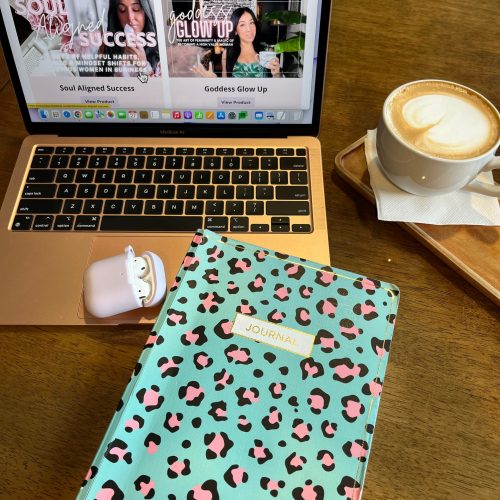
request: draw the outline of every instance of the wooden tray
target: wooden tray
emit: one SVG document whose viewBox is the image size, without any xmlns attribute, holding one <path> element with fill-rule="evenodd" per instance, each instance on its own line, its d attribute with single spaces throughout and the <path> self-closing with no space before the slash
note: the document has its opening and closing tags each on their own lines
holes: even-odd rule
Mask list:
<svg viewBox="0 0 500 500">
<path fill-rule="evenodd" d="M 500 228 L 488 226 L 433 225 L 401 222 L 400 225 L 473 285 L 484 293 L 498 305 L 500 305 Z M 366 163 L 363 137 L 339 153 L 335 159 L 336 169 L 340 176 L 350 184 L 369 200 L 375 203 L 375 198 L 369 182 L 369 174 Z"/>
</svg>

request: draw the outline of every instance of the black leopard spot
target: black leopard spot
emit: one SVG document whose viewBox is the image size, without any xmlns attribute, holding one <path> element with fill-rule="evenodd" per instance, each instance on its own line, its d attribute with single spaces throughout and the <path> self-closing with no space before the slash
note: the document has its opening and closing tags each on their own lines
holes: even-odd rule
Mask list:
<svg viewBox="0 0 500 500">
<path fill-rule="evenodd" d="M 160 388 L 156 385 L 152 385 L 147 391 L 145 387 L 141 389 L 136 393 L 137 400 L 142 404 L 144 404 L 146 412 L 150 412 L 154 410 L 159 409 L 165 400 L 164 396 L 159 394 Z"/>
<path fill-rule="evenodd" d="M 312 499 L 317 500 L 324 500 L 324 492 L 323 488 L 319 485 L 313 486 L 312 482 L 311 480 L 307 480 L 304 487 L 298 487 L 292 490 L 292 496 L 294 500 Z"/>
<path fill-rule="evenodd" d="M 305 308 L 300 307 L 296 309 L 295 320 L 297 323 L 303 326 L 308 326 L 311 322 L 310 316 L 310 312 Z"/>
<path fill-rule="evenodd" d="M 233 281 L 229 281 L 227 285 L 227 292 L 230 294 L 236 294 L 239 292 L 239 288 Z"/>
<path fill-rule="evenodd" d="M 214 332 L 219 338 L 224 339 L 229 339 L 233 337 L 234 336 L 231 332 L 233 324 L 233 322 L 227 319 L 221 319 L 214 328 Z"/>
<path fill-rule="evenodd" d="M 254 388 L 248 388 L 241 387 L 235 391 L 235 393 L 238 399 L 238 406 L 243 406 L 253 404 L 258 402 L 259 397 L 259 393 L 258 389 Z"/>
<path fill-rule="evenodd" d="M 372 320 L 378 317 L 377 310 L 374 303 L 370 300 L 366 300 L 364 304 L 356 304 L 353 308 L 353 312 L 357 315 L 362 315 L 365 320 L 368 321 Z"/>
<path fill-rule="evenodd" d="M 206 452 L 206 459 L 215 459 L 219 457 L 225 458 L 228 452 L 233 446 L 234 442 L 229 439 L 228 435 L 224 432 L 216 433 L 205 433 L 204 439 L 204 443 L 207 447 Z"/>
<path fill-rule="evenodd" d="M 254 252 L 254 256 L 257 262 L 263 262 L 266 258 L 269 253 L 268 251 L 264 250 L 257 250 Z"/>
<path fill-rule="evenodd" d="M 256 310 L 253 306 L 249 305 L 249 301 L 245 299 L 242 299 L 240 304 L 241 305 L 237 306 L 236 311 L 242 314 L 248 315 L 250 316 L 255 315 L 257 311 Z"/>
<path fill-rule="evenodd" d="M 283 392 L 286 388 L 286 384 L 282 383 L 273 383 L 269 386 L 269 390 L 273 399 L 278 399 L 282 397 L 283 396 Z"/>
<path fill-rule="evenodd" d="M 192 289 L 196 288 L 197 284 L 196 280 L 188 280 L 187 283 L 190 289 Z"/>
<path fill-rule="evenodd" d="M 274 406 L 269 409 L 269 415 L 263 418 L 261 422 L 263 426 L 266 430 L 273 430 L 278 429 L 282 420 L 282 414 L 278 411 L 277 407 Z"/>
<path fill-rule="evenodd" d="M 317 455 L 317 460 L 321 461 L 322 465 L 322 467 L 325 471 L 329 472 L 333 471 L 335 467 L 334 458 L 333 454 L 329 451 L 325 450 L 320 450 Z"/>
<path fill-rule="evenodd" d="M 287 301 L 289 300 L 289 296 L 292 290 L 290 287 L 286 287 L 285 285 L 281 284 L 276 284 L 274 289 L 274 293 L 273 297 L 278 300 L 283 301 Z"/>
<path fill-rule="evenodd" d="M 207 353 L 203 352 L 201 352 L 194 355 L 193 360 L 195 367 L 199 370 L 205 369 L 209 367 L 213 364 L 213 359 L 209 357 Z"/>
<path fill-rule="evenodd" d="M 312 426 L 310 423 L 306 423 L 301 419 L 294 419 L 292 426 L 293 431 L 291 435 L 293 438 L 300 442 L 304 442 L 310 440 L 310 435 L 309 435 L 312 430 Z"/>
<path fill-rule="evenodd" d="M 341 399 L 341 402 L 344 408 L 342 415 L 346 421 L 351 423 L 355 421 L 361 415 L 365 413 L 365 408 L 363 404 L 361 404 L 359 398 L 354 395 L 346 396 Z"/>
<path fill-rule="evenodd" d="M 195 327 L 192 331 L 188 331 L 184 333 L 181 337 L 181 343 L 186 346 L 193 345 L 201 346 L 207 342 L 207 338 L 205 334 L 205 326 L 200 325 Z"/>
<path fill-rule="evenodd" d="M 376 397 L 380 396 L 382 389 L 383 385 L 382 380 L 378 377 L 377 377 L 370 382 L 363 385 L 362 389 L 362 393 L 366 395 L 370 395 Z"/>
<path fill-rule="evenodd" d="M 236 344 L 232 344 L 223 351 L 229 363 L 241 364 L 246 365 L 251 364 L 253 361 L 250 355 L 250 350 L 247 348 L 239 348 Z"/>
<path fill-rule="evenodd" d="M 174 356 L 170 359 L 166 357 L 161 357 L 158 361 L 157 365 L 160 369 L 162 378 L 169 377 L 167 376 L 174 377 L 178 375 L 179 369 L 179 365 L 183 362 L 183 358 L 179 356 Z"/>
<path fill-rule="evenodd" d="M 330 318 L 334 318 L 335 316 L 338 305 L 337 299 L 333 298 L 327 298 L 327 299 L 319 301 L 316 306 L 317 311 L 322 315 L 326 315 Z"/>
<path fill-rule="evenodd" d="M 285 367 L 280 367 L 279 370 L 281 374 L 285 376 L 287 375 L 289 370 L 288 367 L 284 366 Z"/>
<path fill-rule="evenodd" d="M 337 293 L 338 291 L 338 294 L 344 297 L 348 295 L 349 295 L 349 291 L 347 289 L 343 288 L 338 288 Z"/>
<path fill-rule="evenodd" d="M 363 364 L 356 365 L 348 358 L 343 358 L 341 359 L 334 359 L 329 362 L 329 366 L 334 369 L 333 375 L 333 379 L 340 382 L 344 383 L 348 383 L 352 381 L 356 377 L 361 377 L 365 376 L 368 372 L 368 368 Z"/>
<path fill-rule="evenodd" d="M 263 290 L 264 285 L 266 281 L 265 277 L 260 274 L 257 274 L 254 280 L 255 281 L 250 282 L 248 286 L 249 290 L 253 293 L 260 292 Z"/>
<path fill-rule="evenodd" d="M 245 415 L 240 415 L 239 418 L 237 428 L 244 432 L 248 432 L 251 430 L 252 426 L 252 424 L 247 420 Z"/>
<path fill-rule="evenodd" d="M 104 493 L 108 496 L 105 497 L 111 500 L 124 500 L 125 497 L 124 494 L 113 480 L 109 480 L 102 484 L 102 486 L 101 491 L 97 493 L 97 497 L 104 496 L 103 494 L 102 496 L 103 490 L 111 490 L 113 495 L 109 496 L 109 492 Z"/>
<path fill-rule="evenodd" d="M 307 401 L 310 407 L 311 411 L 315 414 L 320 414 L 323 410 L 328 408 L 330 401 L 330 396 L 319 388 L 315 388 L 310 392 L 310 396 Z"/>
<path fill-rule="evenodd" d="M 307 299 L 308 299 L 312 296 L 313 290 L 313 288 L 312 287 L 308 287 L 304 285 L 303 285 L 299 288 L 299 292 L 302 298 Z"/>
<path fill-rule="evenodd" d="M 357 481 L 350 477 L 344 476 L 338 486 L 337 489 L 338 494 L 349 499 L 357 499 L 361 497 L 361 485 Z"/>
<path fill-rule="evenodd" d="M 353 283 L 354 287 L 360 290 L 364 290 L 367 294 L 372 295 L 379 289 L 381 285 L 380 281 L 374 280 L 364 277 L 358 277 Z"/>
<path fill-rule="evenodd" d="M 217 294 L 217 292 L 207 292 L 199 294 L 199 298 L 202 302 L 198 305 L 197 310 L 202 313 L 208 312 L 212 314 L 217 312 L 219 309 L 219 305 L 223 303 L 225 299 Z"/>
<path fill-rule="evenodd" d="M 208 257 L 209 255 L 208 262 L 212 263 L 224 257 L 224 252 L 221 250 L 216 246 L 213 247 L 208 249 L 207 252 Z"/>
<path fill-rule="evenodd" d="M 224 368 L 222 371 L 214 374 L 214 381 L 216 382 L 215 389 L 217 391 L 223 390 L 227 385 L 231 385 L 234 381 L 234 377 L 228 373 Z"/>
<path fill-rule="evenodd" d="M 132 456 L 131 452 L 126 452 L 127 447 L 128 449 L 128 444 L 123 441 L 119 439 L 115 439 L 108 444 L 104 456 L 106 459 L 113 463 L 117 463 L 121 460 L 125 461 L 128 465 L 132 463 Z"/>
<path fill-rule="evenodd" d="M 279 275 L 279 271 L 278 269 L 274 269 L 271 271 L 271 275 L 275 277 L 278 277 Z"/>
<path fill-rule="evenodd" d="M 337 429 L 337 424 L 333 422 L 327 421 L 329 420 L 324 420 L 321 425 L 321 429 L 324 437 L 327 438 L 333 438 Z"/>
<path fill-rule="evenodd" d="M 190 464 L 190 460 L 186 459 L 181 461 L 175 456 L 170 456 L 167 460 L 169 467 L 167 470 L 167 474 L 170 479 L 174 479 L 180 476 L 187 476 L 191 473 Z"/>
<path fill-rule="evenodd" d="M 275 323 L 282 323 L 283 319 L 287 316 L 285 312 L 281 312 L 276 309 L 275 309 L 269 313 L 267 317 L 268 321 Z"/>
<path fill-rule="evenodd" d="M 299 405 L 298 401 L 296 396 L 293 396 L 289 398 L 288 402 L 290 406 L 294 407 L 298 407 Z"/>
<path fill-rule="evenodd" d="M 251 261 L 247 258 L 239 259 L 235 258 L 228 260 L 228 264 L 230 269 L 230 274 L 234 275 L 235 274 L 243 273 L 249 271 L 251 268 Z"/>
<path fill-rule="evenodd" d="M 158 448 L 161 443 L 161 437 L 157 434 L 153 433 L 149 433 L 145 439 L 144 441 L 144 445 L 147 449 L 148 450 L 148 454 L 155 454 Z"/>
<path fill-rule="evenodd" d="M 154 483 L 149 476 L 145 475 L 140 475 L 134 482 L 135 489 L 143 495 L 146 500 L 153 498 L 155 494 Z"/>
<path fill-rule="evenodd" d="M 228 468 L 223 477 L 225 481 L 230 487 L 235 488 L 241 484 L 248 482 L 248 475 L 245 470 L 238 465 L 235 464 Z"/>
<path fill-rule="evenodd" d="M 217 401 L 219 402 L 215 402 L 211 403 L 211 410 L 207 413 L 216 421 L 226 421 L 227 419 L 226 413 L 227 409 L 227 407 L 226 402 L 222 401 Z"/>
<path fill-rule="evenodd" d="M 184 270 L 186 270 L 191 271 L 191 272 L 196 270 L 200 263 L 199 259 L 197 258 L 193 252 L 188 252 L 185 257 L 182 266 Z"/>
<path fill-rule="evenodd" d="M 153 331 L 150 334 L 143 347 L 143 351 L 145 349 L 152 348 L 155 344 L 158 335 L 157 332 Z"/>
<path fill-rule="evenodd" d="M 187 500 L 198 500 L 202 498 L 205 500 L 220 500 L 220 499 L 217 487 L 217 482 L 213 480 L 206 480 L 203 484 L 195 486 L 192 490 L 189 491 L 187 495 Z M 207 497 L 207 493 L 210 493 L 211 497 Z"/>
<path fill-rule="evenodd" d="M 211 284 L 215 284 L 219 283 L 219 280 L 218 271 L 215 267 L 211 269 L 206 269 L 204 274 L 202 278 L 208 283 Z"/>
<path fill-rule="evenodd" d="M 265 352 L 263 356 L 264 358 L 267 362 L 272 364 L 276 360 L 276 356 L 275 354 L 270 352 Z"/>
<path fill-rule="evenodd" d="M 288 474 L 292 474 L 303 469 L 303 465 L 308 462 L 305 457 L 296 454 L 298 453 L 294 452 L 285 459 L 285 464 Z"/>
<path fill-rule="evenodd" d="M 260 440 L 254 440 L 254 447 L 249 449 L 248 456 L 257 460 L 258 464 L 262 464 L 273 458 L 271 451 L 263 446 L 263 442 Z"/>
<path fill-rule="evenodd" d="M 186 313 L 182 311 L 178 311 L 174 309 L 169 309 L 167 312 L 167 321 L 166 321 L 169 326 L 174 326 L 178 324 L 186 324 L 187 320 L 187 318 Z"/>
<path fill-rule="evenodd" d="M 142 368 L 142 364 L 138 362 L 137 362 L 134 368 L 133 375 L 134 376 L 136 377 L 140 372 Z"/>
<path fill-rule="evenodd" d="M 358 438 L 355 442 L 348 441 L 343 445 L 342 449 L 348 457 L 353 457 L 357 458 L 360 462 L 364 462 L 367 460 L 367 456 L 369 447 L 367 442 Z"/>
<path fill-rule="evenodd" d="M 267 477 L 262 477 L 260 481 L 260 485 L 263 490 L 269 491 L 270 495 L 274 497 L 278 496 L 279 492 L 279 489 L 281 489 L 285 486 L 285 482 L 282 480 L 276 481 L 271 479 Z"/>
<path fill-rule="evenodd" d="M 315 283 L 316 283 L 324 287 L 327 287 L 335 281 L 337 280 L 337 276 L 333 271 L 331 268 L 324 267 L 321 271 L 317 271 L 316 274 Z"/>
<path fill-rule="evenodd" d="M 320 377 L 324 375 L 324 370 L 322 364 L 318 362 L 315 362 L 313 358 L 309 357 L 304 359 L 300 362 L 300 366 L 302 373 L 302 380 L 309 378 L 315 378 Z"/>
<path fill-rule="evenodd" d="M 175 413 L 167 412 L 164 424 L 164 427 L 169 431 L 173 433 L 173 432 L 177 432 L 180 428 L 182 419 L 183 419 L 183 415 L 180 413 Z"/>
<path fill-rule="evenodd" d="M 391 342 L 390 340 L 383 340 L 375 337 L 371 339 L 371 346 L 373 350 L 373 351 L 377 356 L 381 358 L 388 354 L 390 350 Z"/>
<path fill-rule="evenodd" d="M 341 335 L 345 337 L 349 340 L 353 340 L 363 333 L 363 331 L 361 328 L 357 328 L 352 320 L 345 318 L 340 321 L 340 331 Z"/>
<path fill-rule="evenodd" d="M 396 315 L 394 314 L 390 314 L 386 316 L 386 320 L 391 324 L 394 325 L 395 323 Z"/>
<path fill-rule="evenodd" d="M 125 431 L 129 433 L 133 432 L 134 430 L 142 428 L 144 424 L 144 419 L 138 415 L 135 415 L 125 423 Z"/>
<path fill-rule="evenodd" d="M 89 481 L 95 477 L 98 471 L 98 468 L 94 465 L 92 465 L 88 471 L 86 476 L 81 486 L 83 488 L 88 482 Z"/>
<path fill-rule="evenodd" d="M 180 386 L 178 393 L 179 398 L 185 400 L 186 405 L 191 406 L 199 406 L 203 400 L 205 396 L 204 390 L 197 381 L 191 381 L 185 386 Z"/>
<path fill-rule="evenodd" d="M 331 353 L 335 349 L 340 347 L 340 344 L 334 338 L 332 333 L 324 329 L 320 329 L 315 337 L 314 344 L 321 346 L 321 351 L 325 353 Z"/>
<path fill-rule="evenodd" d="M 288 276 L 288 278 L 293 279 L 300 280 L 305 272 L 305 271 L 304 267 L 298 264 L 289 263 L 285 265 L 284 269 Z"/>
</svg>

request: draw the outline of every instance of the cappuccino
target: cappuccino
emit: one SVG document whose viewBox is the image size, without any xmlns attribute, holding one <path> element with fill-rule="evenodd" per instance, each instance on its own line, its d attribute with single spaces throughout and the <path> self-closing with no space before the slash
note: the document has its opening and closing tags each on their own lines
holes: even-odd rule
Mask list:
<svg viewBox="0 0 500 500">
<path fill-rule="evenodd" d="M 389 126 L 400 139 L 411 147 L 433 157 L 455 160 L 469 159 L 480 156 L 493 148 L 498 142 L 500 131 L 500 121 L 497 111 L 486 99 L 466 88 L 449 82 L 439 81 L 421 81 L 405 86 L 393 95 L 387 105 L 386 116 Z"/>
</svg>

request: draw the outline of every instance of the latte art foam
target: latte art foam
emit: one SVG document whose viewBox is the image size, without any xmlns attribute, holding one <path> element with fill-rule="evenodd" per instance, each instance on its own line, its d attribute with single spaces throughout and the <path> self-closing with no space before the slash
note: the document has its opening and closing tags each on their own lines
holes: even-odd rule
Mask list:
<svg viewBox="0 0 500 500">
<path fill-rule="evenodd" d="M 492 148 L 498 140 L 499 132 L 498 116 L 487 102 L 463 88 L 440 82 L 422 82 L 406 87 L 392 99 L 389 108 L 390 121 L 393 129 L 401 139 L 422 152 L 435 156 L 452 159 L 464 159 L 478 156 Z"/>
</svg>

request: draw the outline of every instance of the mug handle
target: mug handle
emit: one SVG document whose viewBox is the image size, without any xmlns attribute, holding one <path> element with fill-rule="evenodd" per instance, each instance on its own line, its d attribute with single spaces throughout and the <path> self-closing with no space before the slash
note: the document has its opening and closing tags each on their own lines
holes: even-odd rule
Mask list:
<svg viewBox="0 0 500 500">
<path fill-rule="evenodd" d="M 472 192 L 495 197 L 500 197 L 500 185 L 494 185 L 481 182 L 477 180 L 473 180 L 467 185 L 462 189 Z M 480 172 L 486 172 L 494 170 L 500 168 L 500 156 L 495 156 Z"/>
</svg>

